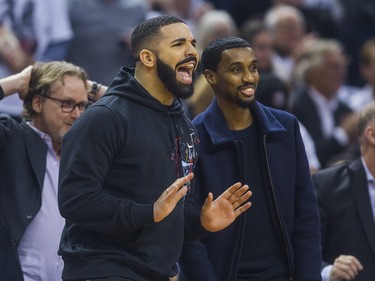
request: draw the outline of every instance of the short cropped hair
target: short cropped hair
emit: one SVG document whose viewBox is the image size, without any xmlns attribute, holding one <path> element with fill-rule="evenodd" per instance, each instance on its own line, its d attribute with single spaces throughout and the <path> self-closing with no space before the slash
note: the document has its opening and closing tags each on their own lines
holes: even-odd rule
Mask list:
<svg viewBox="0 0 375 281">
<path fill-rule="evenodd" d="M 249 42 L 241 38 L 232 36 L 228 36 L 226 37 L 222 37 L 212 41 L 207 46 L 202 52 L 201 63 L 203 71 L 207 69 L 209 70 L 216 71 L 219 63 L 221 59 L 221 55 L 223 51 L 230 49 L 237 48 L 252 48 Z"/>
<path fill-rule="evenodd" d="M 87 89 L 87 81 L 88 77 L 86 71 L 82 68 L 70 63 L 63 61 L 53 61 L 45 63 L 39 62 L 35 63 L 32 70 L 29 86 L 29 91 L 26 96 L 24 100 L 23 106 L 24 106 L 23 116 L 26 120 L 30 120 L 36 113 L 32 107 L 32 102 L 33 98 L 37 95 L 45 96 L 49 96 L 51 91 L 52 87 L 58 82 L 64 83 L 64 76 L 70 76 L 77 77 L 83 81 L 86 89 Z"/>
<path fill-rule="evenodd" d="M 142 49 L 146 48 L 145 46 L 150 47 L 150 41 L 159 36 L 161 28 L 168 25 L 178 23 L 186 23 L 181 19 L 177 17 L 168 15 L 162 15 L 164 16 L 159 16 L 149 19 L 145 21 L 135 28 L 131 36 L 131 48 L 133 56 L 137 62 L 139 59 L 139 54 Z"/>
</svg>

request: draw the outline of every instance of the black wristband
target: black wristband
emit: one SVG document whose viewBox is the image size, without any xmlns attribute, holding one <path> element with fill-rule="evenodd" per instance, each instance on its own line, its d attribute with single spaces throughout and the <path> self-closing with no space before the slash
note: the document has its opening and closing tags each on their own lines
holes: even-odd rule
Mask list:
<svg viewBox="0 0 375 281">
<path fill-rule="evenodd" d="M 93 82 L 92 87 L 88 94 L 88 98 L 90 102 L 94 102 L 95 101 L 95 97 L 96 95 L 99 91 L 102 85 L 102 84 L 95 82 Z"/>
<path fill-rule="evenodd" d="M 3 99 L 5 95 L 2 87 L 1 86 L 0 84 L 0 100 L 2 100 Z"/>
</svg>

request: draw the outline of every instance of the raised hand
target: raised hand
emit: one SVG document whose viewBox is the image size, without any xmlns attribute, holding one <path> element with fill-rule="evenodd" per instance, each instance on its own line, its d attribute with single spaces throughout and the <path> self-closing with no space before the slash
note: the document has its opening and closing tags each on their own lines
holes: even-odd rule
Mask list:
<svg viewBox="0 0 375 281">
<path fill-rule="evenodd" d="M 187 186 L 184 185 L 193 178 L 192 172 L 190 174 L 184 177 L 178 179 L 164 191 L 158 199 L 154 204 L 154 221 L 159 222 L 169 215 L 172 212 L 179 200 L 185 196 L 188 190 Z"/>
<path fill-rule="evenodd" d="M 252 206 L 250 202 L 244 203 L 249 199 L 252 194 L 249 189 L 248 185 L 243 185 L 243 187 L 241 183 L 236 183 L 223 192 L 218 198 L 213 201 L 213 194 L 209 193 L 207 198 L 204 203 L 202 207 L 201 218 L 201 223 L 204 228 L 209 231 L 214 232 L 221 230 L 225 228 L 231 224 L 236 218 Z"/>
</svg>

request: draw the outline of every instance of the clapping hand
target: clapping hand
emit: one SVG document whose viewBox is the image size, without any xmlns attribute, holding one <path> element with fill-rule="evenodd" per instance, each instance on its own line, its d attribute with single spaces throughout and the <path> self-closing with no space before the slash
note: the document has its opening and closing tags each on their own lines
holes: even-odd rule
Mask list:
<svg viewBox="0 0 375 281">
<path fill-rule="evenodd" d="M 213 200 L 213 194 L 209 193 L 207 198 L 204 203 L 202 207 L 201 218 L 201 223 L 204 228 L 209 231 L 214 232 L 221 230 L 225 228 L 231 224 L 236 218 L 252 206 L 250 202 L 245 202 L 251 197 L 252 193 L 249 189 L 248 185 L 243 185 L 240 183 L 236 183 L 230 187 L 220 195 L 217 199 Z"/>
</svg>

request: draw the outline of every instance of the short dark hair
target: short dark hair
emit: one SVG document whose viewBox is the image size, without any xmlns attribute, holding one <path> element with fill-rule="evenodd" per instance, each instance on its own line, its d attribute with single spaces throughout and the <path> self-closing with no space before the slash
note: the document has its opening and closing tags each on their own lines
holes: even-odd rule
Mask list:
<svg viewBox="0 0 375 281">
<path fill-rule="evenodd" d="M 201 63 L 203 71 L 207 69 L 209 70 L 216 71 L 219 63 L 221 59 L 221 55 L 223 51 L 230 49 L 237 48 L 251 48 L 249 42 L 241 38 L 232 36 L 222 37 L 217 39 L 210 42 L 202 52 Z"/>
<path fill-rule="evenodd" d="M 158 16 L 147 20 L 143 22 L 138 26 L 134 30 L 131 36 L 131 47 L 133 56 L 138 62 L 139 58 L 139 53 L 147 43 L 149 47 L 149 41 L 153 39 L 158 37 L 161 28 L 168 25 L 178 23 L 186 23 L 181 19 L 177 17 L 168 15 L 164 15 L 162 16 Z"/>
</svg>

